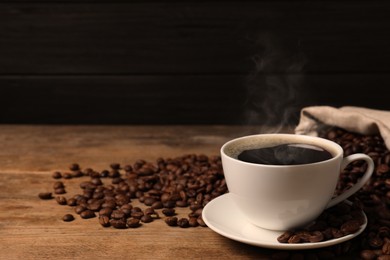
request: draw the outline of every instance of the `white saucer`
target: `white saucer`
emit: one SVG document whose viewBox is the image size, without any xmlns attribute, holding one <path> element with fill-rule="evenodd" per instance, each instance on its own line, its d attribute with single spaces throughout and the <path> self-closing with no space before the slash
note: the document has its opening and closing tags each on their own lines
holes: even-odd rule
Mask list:
<svg viewBox="0 0 390 260">
<path fill-rule="evenodd" d="M 314 243 L 307 243 L 293 244 L 281 243 L 277 241 L 277 237 L 284 233 L 281 231 L 274 231 L 260 228 L 248 222 L 231 199 L 229 192 L 216 198 L 211 201 L 204 207 L 202 215 L 205 222 L 209 228 L 223 236 L 241 242 L 261 247 L 277 249 L 295 250 L 302 249 L 310 249 L 330 246 L 352 239 L 361 233 L 367 225 L 367 218 L 363 211 L 365 222 L 356 233 L 344 236 L 340 238 Z"/>
</svg>

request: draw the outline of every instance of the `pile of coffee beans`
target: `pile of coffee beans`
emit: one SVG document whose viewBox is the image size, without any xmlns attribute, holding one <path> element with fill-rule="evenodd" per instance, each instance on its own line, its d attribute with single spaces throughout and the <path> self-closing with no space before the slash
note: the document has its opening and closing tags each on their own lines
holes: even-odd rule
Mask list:
<svg viewBox="0 0 390 260">
<path fill-rule="evenodd" d="M 203 207 L 211 200 L 227 192 L 227 188 L 222 169 L 220 157 L 190 154 L 171 159 L 158 158 L 154 163 L 140 160 L 131 165 L 121 165 L 114 163 L 106 170 L 98 171 L 88 168 L 83 169 L 77 164 L 72 164 L 67 172 L 53 172 L 53 191 L 40 193 L 39 199 L 55 199 L 59 205 L 68 205 L 82 218 L 90 218 L 97 217 L 98 221 L 103 227 L 124 228 L 135 228 L 160 218 L 169 226 L 188 227 L 205 226 L 201 216 Z M 368 220 L 367 228 L 358 236 L 348 241 L 327 248 L 299 251 L 282 251 L 270 250 L 271 259 L 332 259 L 346 255 L 364 259 L 390 259 L 390 150 L 386 148 L 383 139 L 378 135 L 367 136 L 353 133 L 337 128 L 326 128 L 319 131 L 319 136 L 332 140 L 343 147 L 345 156 L 355 153 L 365 153 L 375 161 L 375 170 L 369 182 L 359 191 L 349 198 L 353 205 L 342 203 L 328 210 L 316 220 L 315 224 L 306 230 L 296 230 L 287 232 L 279 238 L 279 242 L 296 243 L 310 243 L 338 237 L 355 232 L 362 222 L 361 209 L 366 213 Z M 348 189 L 362 176 L 367 167 L 364 161 L 355 161 L 342 172 L 337 186 L 336 195 Z M 82 177 L 80 184 L 80 193 L 68 197 L 65 185 L 66 179 Z M 188 217 L 178 217 L 175 210 L 178 207 L 189 208 Z M 71 213 L 63 216 L 63 221 L 71 221 L 75 218 Z M 145 205 L 142 209 L 132 204 L 135 199 Z"/>
<path fill-rule="evenodd" d="M 307 226 L 300 229 L 287 231 L 281 235 L 276 239 L 281 243 L 288 243 L 292 244 L 299 243 L 314 243 L 342 237 L 357 232 L 366 221 L 361 209 L 353 205 L 346 203 L 341 203 L 324 211 L 314 222 Z"/>
<path fill-rule="evenodd" d="M 160 214 L 164 215 L 165 222 L 168 226 L 189 227 L 206 226 L 202 218 L 202 209 L 211 200 L 227 192 L 227 188 L 222 169 L 220 157 L 216 156 L 212 157 L 191 154 L 171 159 L 158 158 L 154 163 L 139 160 L 131 165 L 121 165 L 117 163 L 112 163 L 109 168 L 101 171 L 96 171 L 90 168 L 83 169 L 76 163 L 72 164 L 67 172 L 56 171 L 51 175 L 55 180 L 53 184 L 53 192 L 44 192 L 37 195 L 42 199 L 55 199 L 59 205 L 67 205 L 73 208 L 74 212 L 84 219 L 98 217 L 99 224 L 105 227 L 111 227 L 119 229 L 132 228 L 137 228 L 143 223 L 149 223 L 160 218 Z M 80 184 L 80 193 L 70 196 L 66 196 L 65 179 L 84 177 Z M 178 217 L 174 208 L 178 207 L 189 208 L 188 217 Z M 71 221 L 75 219 L 73 215 L 67 214 L 63 217 L 63 221 Z M 145 206 L 143 207 L 135 206 L 132 202 L 135 198 Z"/>
</svg>

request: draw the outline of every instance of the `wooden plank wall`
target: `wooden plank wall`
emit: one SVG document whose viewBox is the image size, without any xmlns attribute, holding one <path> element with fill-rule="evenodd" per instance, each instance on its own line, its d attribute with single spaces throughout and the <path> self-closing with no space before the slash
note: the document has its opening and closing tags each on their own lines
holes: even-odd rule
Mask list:
<svg viewBox="0 0 390 260">
<path fill-rule="evenodd" d="M 99 1 L 78 0 L 66 1 L 14 0 L 0 2 L 0 123 L 86 124 L 243 124 L 297 122 L 300 108 L 310 105 L 329 105 L 336 106 L 351 105 L 390 110 L 388 90 L 390 81 L 390 2 L 386 1 L 201 1 Z"/>
</svg>

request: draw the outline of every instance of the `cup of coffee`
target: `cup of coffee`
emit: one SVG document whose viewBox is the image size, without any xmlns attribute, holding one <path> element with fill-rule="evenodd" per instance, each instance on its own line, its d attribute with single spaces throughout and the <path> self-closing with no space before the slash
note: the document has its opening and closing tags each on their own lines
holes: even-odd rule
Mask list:
<svg viewBox="0 0 390 260">
<path fill-rule="evenodd" d="M 343 158 L 343 148 L 336 143 L 326 139 L 311 136 L 291 134 L 281 134 L 263 134 L 246 136 L 229 141 L 222 146 L 221 151 L 222 163 L 226 181 L 232 199 L 237 207 L 252 224 L 262 228 L 274 230 L 287 230 L 307 224 L 314 220 L 327 208 L 337 204 L 357 192 L 370 178 L 374 169 L 374 164 L 371 158 L 365 154 L 354 154 Z M 367 164 L 367 168 L 364 174 L 355 185 L 337 197 L 333 197 L 341 171 L 349 164 L 357 160 L 364 160 Z"/>
</svg>

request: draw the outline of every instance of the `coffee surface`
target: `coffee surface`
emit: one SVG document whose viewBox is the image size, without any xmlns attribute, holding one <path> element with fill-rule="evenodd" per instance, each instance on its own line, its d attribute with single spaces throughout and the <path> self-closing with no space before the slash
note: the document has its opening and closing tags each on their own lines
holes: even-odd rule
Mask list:
<svg viewBox="0 0 390 260">
<path fill-rule="evenodd" d="M 283 144 L 274 146 L 262 148 L 252 149 L 245 150 L 238 155 L 238 159 L 245 162 L 261 164 L 274 165 L 293 165 L 306 164 L 318 162 L 330 159 L 332 158 L 332 154 L 326 150 L 320 147 L 306 144 Z"/>
</svg>

